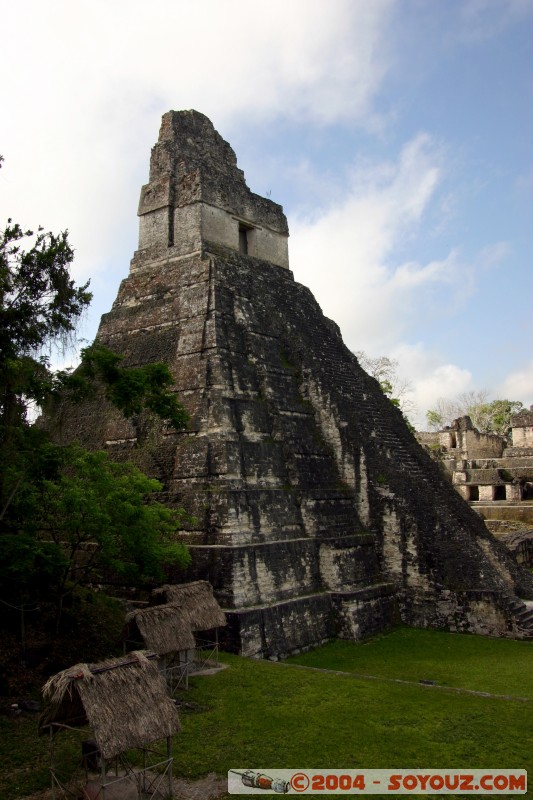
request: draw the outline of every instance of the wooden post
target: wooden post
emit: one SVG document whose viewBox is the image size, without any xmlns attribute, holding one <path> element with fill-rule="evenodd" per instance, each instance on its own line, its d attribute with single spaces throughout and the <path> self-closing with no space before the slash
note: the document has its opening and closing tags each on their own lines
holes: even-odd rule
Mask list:
<svg viewBox="0 0 533 800">
<path fill-rule="evenodd" d="M 173 778 L 172 774 L 173 770 L 173 765 L 171 743 L 171 737 L 167 737 L 167 757 L 169 764 L 168 763 L 169 787 L 169 792 L 168 794 L 169 798 L 172 798 L 173 786 Z"/>
<path fill-rule="evenodd" d="M 53 728 L 53 723 L 50 723 L 50 764 L 51 780 L 52 796 L 52 800 L 56 800 L 54 768 L 54 751 Z"/>
<path fill-rule="evenodd" d="M 106 780 L 106 761 L 102 756 L 101 761 L 101 770 L 102 796 L 102 800 L 105 800 L 106 795 L 107 795 L 105 782 Z"/>
</svg>

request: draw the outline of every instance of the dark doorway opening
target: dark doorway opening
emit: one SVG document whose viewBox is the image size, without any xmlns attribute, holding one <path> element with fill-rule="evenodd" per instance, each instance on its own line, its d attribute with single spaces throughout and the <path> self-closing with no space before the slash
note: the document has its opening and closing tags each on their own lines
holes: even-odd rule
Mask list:
<svg viewBox="0 0 533 800">
<path fill-rule="evenodd" d="M 250 230 L 250 228 L 239 222 L 239 252 L 243 254 L 248 254 L 248 233 Z"/>
</svg>

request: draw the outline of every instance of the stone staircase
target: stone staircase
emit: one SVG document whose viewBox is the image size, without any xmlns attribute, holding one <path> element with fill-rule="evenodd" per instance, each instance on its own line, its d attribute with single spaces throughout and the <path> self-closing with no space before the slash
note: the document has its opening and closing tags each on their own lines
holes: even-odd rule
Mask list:
<svg viewBox="0 0 533 800">
<path fill-rule="evenodd" d="M 503 596 L 511 618 L 515 624 L 521 639 L 533 640 L 533 601 L 524 601 L 510 594 L 507 594 Z"/>
</svg>

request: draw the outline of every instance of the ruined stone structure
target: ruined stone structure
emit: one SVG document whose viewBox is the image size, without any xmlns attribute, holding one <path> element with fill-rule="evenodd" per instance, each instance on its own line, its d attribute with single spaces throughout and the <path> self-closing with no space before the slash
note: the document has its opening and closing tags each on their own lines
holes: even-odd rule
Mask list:
<svg viewBox="0 0 533 800">
<path fill-rule="evenodd" d="M 511 418 L 511 445 L 503 436 L 478 432 L 468 416 L 456 419 L 451 426 L 435 433 L 418 433 L 417 437 L 439 463 L 461 497 L 468 501 L 484 521 L 487 527 L 513 554 L 518 563 L 528 567 L 533 566 L 533 409 L 528 411 L 524 409 Z"/>
<path fill-rule="evenodd" d="M 469 502 L 522 501 L 533 500 L 533 411 L 523 410 L 511 418 L 511 430 L 512 442 L 510 446 L 503 436 L 478 431 L 467 416 L 456 419 L 451 426 L 437 432 L 417 434 L 417 438 L 438 457 L 460 495 Z"/>
<path fill-rule="evenodd" d="M 512 417 L 511 423 L 512 429 L 512 447 L 518 449 L 517 455 L 522 455 L 533 456 L 533 405 L 529 410 L 523 409 L 518 413 Z"/>
<path fill-rule="evenodd" d="M 530 624 L 520 597 L 533 598 L 533 580 L 490 535 L 480 519 L 457 494 L 407 428 L 402 417 L 345 346 L 337 326 L 324 316 L 309 290 L 295 281 L 288 267 L 286 219 L 280 206 L 249 191 L 230 147 L 201 113 L 190 111 L 164 114 L 159 140 L 152 152 L 149 183 L 141 190 L 139 246 L 111 311 L 103 316 L 97 338 L 125 356 L 130 366 L 164 360 L 174 373 L 176 390 L 191 415 L 189 431 L 178 433 L 147 417 L 126 421 L 102 400 L 79 408 L 65 407 L 55 423 L 57 435 L 93 447 L 107 447 L 115 458 L 133 458 L 164 484 L 163 500 L 172 505 L 186 506 L 199 520 L 185 535 L 194 560 L 187 579 L 209 579 L 229 619 L 229 646 L 245 655 L 275 657 L 317 644 L 335 635 L 357 639 L 384 629 L 397 618 L 416 626 L 437 626 L 495 634 L 518 635 Z"/>
<path fill-rule="evenodd" d="M 249 191 L 232 149 L 213 129 L 208 138 L 198 135 L 197 127 L 201 116 L 194 112 L 190 117 L 168 114 L 164 115 L 158 143 L 152 152 L 149 183 L 142 187 L 138 213 L 140 221 L 139 248 L 131 266 L 132 272 L 144 269 L 146 264 L 168 256 L 200 255 L 207 244 L 224 246 L 288 269 L 288 228 L 286 219 L 280 206 Z"/>
</svg>

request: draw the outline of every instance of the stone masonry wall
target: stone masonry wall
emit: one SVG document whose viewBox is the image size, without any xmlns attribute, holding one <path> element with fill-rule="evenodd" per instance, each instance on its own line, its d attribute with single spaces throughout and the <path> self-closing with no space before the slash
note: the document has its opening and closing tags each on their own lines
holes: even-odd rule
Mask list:
<svg viewBox="0 0 533 800">
<path fill-rule="evenodd" d="M 164 500 L 171 505 L 185 505 L 199 520 L 185 535 L 194 558 L 188 577 L 209 579 L 232 621 L 227 645 L 250 655 L 276 656 L 313 645 L 334 634 L 356 639 L 387 627 L 398 612 L 407 623 L 438 626 L 451 617 L 438 610 L 443 601 L 471 589 L 533 594 L 531 577 L 519 570 L 487 532 L 482 522 L 454 492 L 408 431 L 400 415 L 343 344 L 336 325 L 324 317 L 308 289 L 294 282 L 288 271 L 221 249 L 188 259 L 169 259 L 164 265 L 132 273 L 123 283 L 113 310 L 103 317 L 98 339 L 125 355 L 129 365 L 164 359 L 171 366 L 179 393 L 192 418 L 188 432 L 176 434 L 151 420 L 124 421 L 109 408 L 103 416 L 101 401 L 83 414 L 63 414 L 62 436 L 81 439 L 92 447 L 106 445 L 118 458 L 131 457 L 165 484 Z M 465 614 L 463 626 L 479 629 L 480 625 Z"/>
<path fill-rule="evenodd" d="M 196 519 L 183 534 L 193 557 L 189 573 L 178 577 L 209 579 L 229 617 L 226 646 L 250 656 L 275 657 L 315 645 L 334 635 L 357 639 L 384 629 L 400 616 L 407 624 L 449 626 L 451 617 L 467 630 L 479 630 L 483 613 L 512 628 L 512 614 L 502 597 L 533 596 L 533 576 L 518 566 L 444 478 L 408 430 L 401 415 L 342 342 L 338 327 L 324 316 L 310 291 L 296 282 L 280 256 L 275 264 L 253 256 L 254 233 L 267 231 L 279 256 L 286 244 L 287 226 L 280 206 L 250 193 L 230 147 L 198 112 L 169 112 L 163 119 L 159 142 L 152 152 L 149 184 L 141 191 L 141 243 L 111 311 L 102 317 L 97 339 L 123 355 L 128 366 L 165 361 L 174 375 L 175 388 L 191 416 L 188 431 L 178 433 L 146 414 L 125 421 L 102 397 L 79 408 L 65 404 L 49 425 L 59 441 L 79 440 L 90 448 L 106 447 L 115 459 L 131 459 L 164 484 L 160 499 L 172 507 L 184 506 Z M 247 220 L 252 231 L 247 254 L 238 253 L 223 224 L 217 236 L 213 214 L 209 237 L 203 225 L 210 207 L 220 209 L 237 226 Z M 461 600 L 472 589 L 481 594 L 481 606 Z"/>
<path fill-rule="evenodd" d="M 239 228 L 243 226 L 249 231 L 247 253 L 288 269 L 288 229 L 286 219 L 280 206 L 270 200 L 253 194 L 246 185 L 242 171 L 237 168 L 235 153 L 215 130 L 207 117 L 195 111 L 183 112 L 169 112 L 163 116 L 159 139 L 152 151 L 150 166 L 150 182 L 142 187 L 139 208 L 139 249 L 136 255 L 134 269 L 164 254 L 183 255 L 198 251 L 205 242 L 239 249 Z"/>
</svg>

